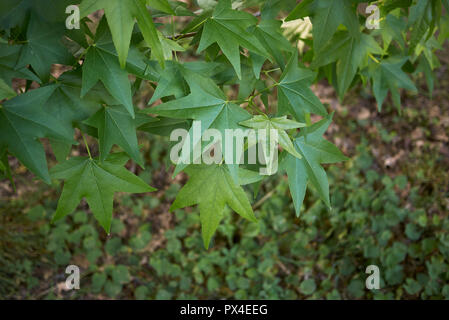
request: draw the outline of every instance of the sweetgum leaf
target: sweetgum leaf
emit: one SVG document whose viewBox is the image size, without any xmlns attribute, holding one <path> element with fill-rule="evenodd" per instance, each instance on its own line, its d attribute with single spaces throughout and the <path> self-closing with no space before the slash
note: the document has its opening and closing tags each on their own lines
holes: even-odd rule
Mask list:
<svg viewBox="0 0 449 320">
<path fill-rule="evenodd" d="M 213 44 L 217 43 L 224 55 L 228 58 L 236 72 L 239 79 L 241 79 L 240 52 L 239 45 L 251 51 L 262 56 L 268 57 L 270 56 L 254 34 L 246 30 L 257 23 L 257 19 L 249 13 L 231 9 L 231 1 L 227 0 L 221 0 L 215 8 L 211 17 L 207 18 L 204 24 L 198 49 L 199 53 Z"/>
<path fill-rule="evenodd" d="M 113 203 L 114 192 L 123 191 L 121 192 L 139 193 L 150 192 L 156 190 L 148 185 L 142 180 L 124 168 L 122 164 L 117 164 L 116 160 L 107 160 L 101 163 L 99 161 L 85 157 L 76 157 L 58 164 L 51 169 L 51 175 L 53 179 L 62 179 L 65 181 L 63 190 L 53 217 L 54 222 L 73 212 L 81 200 L 85 198 L 95 217 L 108 234 L 109 233 L 112 219 Z"/>
<path fill-rule="evenodd" d="M 339 151 L 337 147 L 322 137 L 332 120 L 332 114 L 311 126 L 303 129 L 299 137 L 295 139 L 294 144 L 296 149 L 303 158 L 300 159 L 291 155 L 287 155 L 282 165 L 287 173 L 289 186 L 297 216 L 299 214 L 305 194 L 308 182 L 311 183 L 324 203 L 330 208 L 329 187 L 326 173 L 321 164 L 326 163 L 334 163 L 347 160 L 347 158 Z"/>
<path fill-rule="evenodd" d="M 223 216 L 225 205 L 227 205 L 237 213 L 243 217 L 251 221 L 257 221 L 249 201 L 242 187 L 235 183 L 229 172 L 224 166 L 214 165 L 205 166 L 201 165 L 195 165 L 187 167 L 186 172 L 189 174 L 190 178 L 186 185 L 180 191 L 170 209 L 173 210 L 197 204 L 199 205 L 203 239 L 205 247 L 208 248 L 210 241 L 218 226 Z"/>
<path fill-rule="evenodd" d="M 130 44 L 132 31 L 134 26 L 134 19 L 136 19 L 143 36 L 145 40 L 152 50 L 154 55 L 163 66 L 164 64 L 164 59 L 162 47 L 154 24 L 150 13 L 145 5 L 145 0 L 83 0 L 80 6 L 80 15 L 83 17 L 90 13 L 101 9 L 105 9 L 105 14 L 111 31 L 113 40 L 118 53 L 120 64 L 123 69 L 126 65 L 126 61 Z"/>
<path fill-rule="evenodd" d="M 6 146 L 10 153 L 17 157 L 25 166 L 46 182 L 50 184 L 50 178 L 48 171 L 44 148 L 38 140 L 38 138 L 48 137 L 69 143 L 75 143 L 70 129 L 62 125 L 55 117 L 44 110 L 44 104 L 55 89 L 53 86 L 48 86 L 26 92 L 7 101 L 0 107 L 0 146 Z"/>
</svg>

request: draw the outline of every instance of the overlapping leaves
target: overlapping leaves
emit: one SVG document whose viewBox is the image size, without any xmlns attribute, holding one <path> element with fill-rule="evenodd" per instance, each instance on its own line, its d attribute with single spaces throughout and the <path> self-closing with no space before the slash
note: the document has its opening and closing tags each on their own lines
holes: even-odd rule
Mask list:
<svg viewBox="0 0 449 320">
<path fill-rule="evenodd" d="M 322 137 L 333 118 L 309 86 L 324 77 L 334 86 L 340 99 L 359 82 L 370 84 L 380 111 L 390 91 L 394 103 L 399 109 L 401 89 L 413 92 L 417 90 L 408 73 L 424 73 L 430 90 L 433 86 L 432 71 L 439 65 L 434 51 L 442 48 L 447 34 L 442 23 L 442 7 L 449 9 L 448 0 L 376 1 L 382 14 L 381 29 L 369 31 L 364 28 L 365 17 L 358 8 L 360 0 L 302 0 L 285 20 L 310 17 L 312 22 L 312 39 L 294 39 L 305 42 L 307 50 L 300 58 L 296 49 L 283 35 L 281 17 L 294 3 L 285 1 L 261 1 L 260 11 L 244 10 L 246 3 L 227 0 L 213 1 L 201 11 L 191 12 L 188 6 L 165 0 L 83 0 L 80 5 L 82 19 L 80 31 L 63 29 L 64 9 L 71 1 L 5 0 L 0 5 L 0 171 L 5 178 L 12 179 L 7 154 L 12 154 L 40 178 L 49 183 L 52 178 L 65 181 L 54 219 L 60 219 L 71 213 L 84 197 L 104 230 L 109 231 L 112 214 L 114 192 L 148 192 L 154 190 L 123 166 L 129 157 L 143 167 L 144 161 L 139 151 L 137 130 L 167 136 L 175 129 L 186 128 L 193 139 L 191 151 L 183 154 L 175 169 L 175 174 L 184 170 L 190 177 L 172 205 L 173 210 L 193 205 L 199 206 L 204 242 L 207 248 L 227 206 L 248 220 L 255 221 L 254 212 L 242 186 L 249 184 L 257 191 L 265 177 L 257 172 L 227 161 L 227 149 L 218 163 L 210 165 L 188 165 L 195 147 L 204 143 L 202 136 L 206 129 L 214 129 L 224 137 L 226 129 L 277 129 L 282 156 L 282 168 L 286 171 L 296 213 L 300 212 L 307 186 L 311 186 L 330 207 L 329 187 L 323 164 L 346 160 L 341 151 Z M 194 16 L 181 35 L 166 35 L 168 28 L 154 25 L 152 11 L 159 16 Z M 133 104 L 133 94 L 141 88 L 144 80 L 156 88 L 148 104 L 158 103 L 142 112 Z M 90 157 L 69 157 L 76 136 L 96 138 L 98 148 L 87 149 Z M 49 173 L 41 138 L 48 138 L 58 163 Z M 186 62 L 175 53 L 196 48 L 196 54 L 204 54 L 204 61 Z M 105 15 L 98 23 L 85 17 L 101 9 Z M 192 124 L 201 120 L 200 136 L 194 136 Z M 53 72 L 55 64 L 64 65 L 62 76 Z M 119 155 L 110 153 L 115 146 L 125 151 Z M 228 89 L 238 87 L 238 94 L 235 99 Z M 88 28 L 87 23 L 97 26 L 95 32 Z M 190 46 L 183 39 L 193 36 Z M 277 103 L 267 96 L 277 94 Z"/>
</svg>

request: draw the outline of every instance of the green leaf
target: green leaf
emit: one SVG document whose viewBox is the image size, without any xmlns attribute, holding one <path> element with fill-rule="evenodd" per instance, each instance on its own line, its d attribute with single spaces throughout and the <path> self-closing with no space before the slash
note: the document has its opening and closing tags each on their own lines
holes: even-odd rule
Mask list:
<svg viewBox="0 0 449 320">
<path fill-rule="evenodd" d="M 162 47 L 158 37 L 157 30 L 152 20 L 151 15 L 145 5 L 145 0 L 83 0 L 80 6 L 80 15 L 83 17 L 90 13 L 101 9 L 105 9 L 105 14 L 111 31 L 114 44 L 117 50 L 121 67 L 125 67 L 133 29 L 134 25 L 134 19 L 136 19 L 143 36 L 145 40 L 151 48 L 154 55 L 158 59 L 160 64 L 164 67 L 164 59 Z"/>
<path fill-rule="evenodd" d="M 173 15 L 175 15 L 175 13 L 172 8 L 170 4 L 167 0 L 147 0 L 147 4 L 151 7 L 166 13 Z"/>
<path fill-rule="evenodd" d="M 309 181 L 317 191 L 320 197 L 328 207 L 330 207 L 329 192 L 329 187 L 326 173 L 320 164 L 329 163 L 334 163 L 347 160 L 347 158 L 339 151 L 337 147 L 322 137 L 332 120 L 332 114 L 309 127 L 305 128 L 301 131 L 301 135 L 296 139 L 294 143 L 297 150 L 301 155 L 301 160 L 288 154 L 281 166 L 287 171 L 289 186 L 297 216 L 299 215 L 304 198 L 307 185 Z"/>
<path fill-rule="evenodd" d="M 163 97 L 170 96 L 172 95 L 178 98 L 184 96 L 188 93 L 188 86 L 182 74 L 182 69 L 184 66 L 178 63 L 174 62 L 167 62 L 166 68 L 163 71 L 158 80 L 158 84 L 148 104 L 152 104 L 157 100 Z"/>
<path fill-rule="evenodd" d="M 23 68 L 30 64 L 34 70 L 43 81 L 48 81 L 51 66 L 56 63 L 69 65 L 73 62 L 73 58 L 68 51 L 63 45 L 61 41 L 63 34 L 63 30 L 59 24 L 50 24 L 43 21 L 34 14 L 31 14 L 26 36 L 26 44 L 22 46 L 20 56 L 17 62 L 16 68 Z"/>
<path fill-rule="evenodd" d="M 417 89 L 406 73 L 402 71 L 402 67 L 409 57 L 395 56 L 390 57 L 390 58 L 383 60 L 379 63 L 371 63 L 370 68 L 370 72 L 369 74 L 372 81 L 374 94 L 377 102 L 378 110 L 380 111 L 383 103 L 389 91 L 391 91 L 393 102 L 399 110 L 401 103 L 399 89 L 403 88 L 417 93 Z"/>
<path fill-rule="evenodd" d="M 147 132 L 158 135 L 165 136 L 169 136 L 173 130 L 182 128 L 183 129 L 188 130 L 190 127 L 189 121 L 181 119 L 175 119 L 163 117 L 159 117 L 157 121 L 153 121 L 145 124 L 141 126 L 139 126 L 138 130 Z"/>
<path fill-rule="evenodd" d="M 153 64 L 151 60 L 150 63 L 143 53 L 131 42 L 128 53 L 126 61 L 126 71 L 135 75 L 140 78 L 152 81 L 155 81 L 159 75 L 154 69 L 158 67 L 157 62 Z M 103 16 L 99 23 L 95 33 L 94 40 L 95 46 L 105 51 L 114 56 L 118 57 L 118 54 L 114 44 L 112 36 L 107 24 L 106 18 Z"/>
<path fill-rule="evenodd" d="M 137 118 L 133 120 L 123 105 L 116 105 L 114 106 L 106 106 L 102 108 L 91 117 L 83 122 L 98 129 L 98 134 L 100 149 L 100 160 L 104 162 L 112 147 L 115 144 L 123 148 L 124 151 L 143 168 L 144 163 L 139 150 L 136 132 L 137 127 L 146 123 L 146 122 L 155 121 L 150 117 L 143 114 L 137 114 Z"/>
<path fill-rule="evenodd" d="M 435 2 L 434 0 L 418 0 L 415 5 L 410 8 L 409 21 L 409 26 L 413 28 L 410 34 L 410 41 L 409 52 L 413 52 L 414 49 L 424 36 L 430 32 L 430 35 L 432 35 L 434 30 L 430 28 L 435 18 L 433 15 L 433 6 Z"/>
<path fill-rule="evenodd" d="M 286 18 L 285 21 L 290 21 L 303 18 L 311 15 L 312 12 L 311 7 L 314 0 L 302 0 L 289 14 Z"/>
<path fill-rule="evenodd" d="M 167 60 L 172 60 L 173 56 L 173 52 L 181 52 L 186 50 L 176 42 L 165 37 L 162 33 L 158 31 L 159 40 L 161 41 L 163 51 L 164 59 Z M 153 58 L 158 58 L 156 57 L 155 57 Z"/>
<path fill-rule="evenodd" d="M 16 96 L 16 94 L 12 88 L 8 85 L 7 85 L 3 79 L 0 79 L 0 100 L 7 99 L 9 99 L 15 96 Z"/>
<path fill-rule="evenodd" d="M 46 182 L 50 182 L 44 148 L 37 139 L 47 137 L 62 141 L 69 143 L 74 143 L 72 134 L 70 129 L 62 125 L 55 117 L 44 110 L 44 104 L 55 89 L 52 85 L 29 91 L 3 103 L 0 107 L 0 146 L 6 146 L 11 153 L 15 156 L 29 169 Z"/>
<path fill-rule="evenodd" d="M 313 30 L 312 28 L 314 46 L 314 50 L 319 51 L 330 40 L 341 24 L 345 25 L 350 33 L 355 37 L 359 32 L 359 23 L 357 18 L 356 11 L 352 4 L 353 4 L 353 0 L 342 0 L 338 1 L 330 0 L 322 0 L 318 1 L 314 1 L 314 14 L 312 17 Z"/>
<path fill-rule="evenodd" d="M 304 295 L 311 295 L 316 289 L 316 284 L 314 280 L 312 279 L 308 279 L 301 282 L 299 289 Z"/>
<path fill-rule="evenodd" d="M 206 20 L 203 27 L 201 38 L 198 48 L 199 53 L 213 44 L 217 43 L 224 55 L 228 58 L 237 74 L 238 78 L 241 79 L 240 53 L 239 46 L 242 46 L 255 53 L 262 56 L 268 57 L 270 56 L 254 35 L 246 30 L 257 23 L 257 19 L 249 13 L 231 9 L 231 1 L 227 0 L 221 0 L 218 4 L 213 12 L 211 17 Z"/>
<path fill-rule="evenodd" d="M 242 125 L 250 128 L 257 129 L 266 129 L 268 138 L 271 129 L 277 130 L 279 138 L 279 143 L 287 152 L 300 159 L 301 159 L 301 155 L 297 152 L 290 138 L 285 130 L 300 128 L 307 126 L 303 123 L 300 123 L 289 119 L 285 116 L 276 118 L 269 118 L 265 115 L 257 115 L 252 118 L 245 121 L 239 123 Z"/>
<path fill-rule="evenodd" d="M 393 40 L 397 41 L 403 49 L 405 46 L 405 38 L 403 33 L 406 28 L 406 23 L 402 17 L 398 17 L 392 14 L 388 14 L 385 19 L 380 22 L 380 29 L 374 33 L 380 33 L 383 39 L 384 50 L 387 50 Z"/>
<path fill-rule="evenodd" d="M 112 96 L 121 104 L 125 106 L 128 112 L 134 117 L 134 109 L 132 101 L 132 96 L 130 83 L 128 79 L 128 74 L 125 69 L 121 69 L 119 64 L 114 56 L 101 48 L 94 46 L 88 48 L 83 66 L 81 97 L 84 97 L 87 92 L 100 80 L 104 85 Z"/>
<path fill-rule="evenodd" d="M 41 83 L 41 80 L 25 66 L 21 67 L 17 67 L 17 61 L 23 46 L 24 45 L 16 45 L 0 44 L 0 78 L 4 80 L 6 84 L 11 85 L 13 78 L 19 78 L 31 80 Z"/>
<path fill-rule="evenodd" d="M 242 168 L 239 168 L 238 174 L 239 176 L 239 185 L 246 185 L 255 183 L 261 181 L 264 177 L 258 172 Z"/>
<path fill-rule="evenodd" d="M 285 68 L 284 58 L 281 51 L 291 52 L 293 49 L 290 43 L 283 35 L 281 29 L 282 22 L 277 20 L 262 20 L 259 24 L 253 27 L 252 31 L 259 41 L 275 60 L 282 70 Z"/>
<path fill-rule="evenodd" d="M 249 201 L 242 187 L 235 183 L 230 175 L 229 171 L 224 166 L 213 165 L 205 166 L 195 165 L 187 167 L 186 172 L 189 174 L 190 178 L 186 185 L 180 191 L 170 209 L 173 210 L 197 204 L 199 205 L 203 239 L 205 247 L 208 248 L 210 241 L 222 218 L 226 204 L 237 213 L 243 217 L 251 221 L 257 221 L 252 209 Z"/>
<path fill-rule="evenodd" d="M 115 162 L 107 160 L 101 163 L 95 160 L 85 157 L 76 157 L 68 160 L 57 165 L 51 169 L 51 175 L 53 179 L 64 179 L 64 187 L 58 203 L 57 209 L 53 217 L 54 222 L 73 212 L 81 200 L 85 198 L 95 217 L 108 234 L 109 233 L 111 224 L 113 207 L 113 200 L 114 192 L 123 191 L 121 192 L 140 193 L 155 191 L 155 189 L 149 186 L 142 180 L 127 170 L 122 165 Z"/>
<path fill-rule="evenodd" d="M 301 68 L 298 67 L 298 54 L 296 49 L 295 52 L 292 56 L 282 75 L 278 85 L 279 107 L 278 114 L 291 114 L 297 121 L 304 121 L 304 113 L 314 113 L 325 117 L 328 113 L 318 98 L 309 87 L 315 77 L 315 73 L 307 69 Z"/>
<path fill-rule="evenodd" d="M 229 102 L 223 92 L 215 84 L 211 79 L 203 77 L 189 70 L 183 69 L 183 73 L 186 80 L 190 87 L 191 93 L 185 97 L 167 102 L 152 108 L 145 110 L 150 113 L 178 119 L 191 119 L 201 121 L 201 136 L 205 130 L 211 128 L 219 130 L 224 138 L 225 136 L 225 130 L 242 128 L 239 123 L 250 118 L 250 114 L 242 108 L 234 104 Z M 174 175 L 178 174 L 182 170 L 187 166 L 187 158 L 191 156 L 195 147 L 201 142 L 201 137 L 194 137 L 193 128 L 191 128 L 189 132 L 190 137 L 197 139 L 192 142 L 192 146 L 190 154 L 186 152 L 185 157 L 181 159 L 175 170 Z M 237 166 L 233 164 L 227 164 L 230 169 L 233 177 L 237 182 Z"/>
<path fill-rule="evenodd" d="M 371 35 L 363 34 L 354 37 L 348 32 L 344 31 L 336 34 L 332 41 L 319 52 L 317 53 L 316 60 L 313 60 L 312 67 L 318 67 L 337 61 L 336 73 L 337 77 L 338 91 L 340 98 L 342 98 L 351 84 L 359 68 L 367 64 L 368 54 L 382 54 L 383 51 Z"/>
<path fill-rule="evenodd" d="M 101 104 L 116 102 L 102 87 L 96 86 L 91 90 L 81 99 L 81 90 L 82 82 L 80 70 L 63 73 L 54 84 L 49 86 L 55 89 L 45 103 L 45 111 L 53 115 L 60 123 L 74 134 L 74 127 L 79 126 L 81 122 L 89 117 L 93 114 L 100 108 Z"/>
<path fill-rule="evenodd" d="M 54 154 L 58 162 L 62 162 L 66 160 L 71 150 L 72 144 L 52 139 L 50 139 L 50 143 Z"/>
</svg>

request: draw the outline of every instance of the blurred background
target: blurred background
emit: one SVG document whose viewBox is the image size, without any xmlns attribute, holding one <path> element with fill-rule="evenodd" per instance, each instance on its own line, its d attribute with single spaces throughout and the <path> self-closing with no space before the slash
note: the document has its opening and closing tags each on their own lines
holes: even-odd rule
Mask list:
<svg viewBox="0 0 449 320">
<path fill-rule="evenodd" d="M 381 113 L 377 112 L 376 103 L 370 91 L 363 87 L 354 88 L 341 103 L 337 98 L 334 89 L 324 81 L 314 86 L 313 90 L 330 111 L 335 111 L 334 120 L 325 137 L 336 144 L 350 160 L 342 164 L 327 166 L 333 210 L 328 210 L 313 191 L 308 191 L 300 217 L 295 216 L 286 178 L 280 175 L 265 183 L 253 203 L 260 223 L 251 223 L 228 211 L 208 251 L 204 249 L 200 233 L 199 213 L 196 207 L 169 213 L 169 208 L 181 186 L 186 182 L 186 176 L 180 175 L 173 180 L 168 157 L 168 139 L 143 133 L 139 138 L 146 163 L 145 171 L 131 163 L 126 166 L 158 190 L 152 194 L 132 195 L 116 193 L 111 235 L 107 236 L 91 215 L 85 203 L 81 204 L 76 213 L 53 225 L 49 222 L 55 210 L 61 189 L 59 183 L 49 186 L 37 180 L 17 160 L 10 158 L 15 186 L 8 180 L 0 180 L 0 298 L 31 299 L 359 299 L 449 299 L 449 59 L 447 46 L 437 54 L 442 64 L 435 72 L 437 80 L 431 96 L 424 78 L 417 78 L 418 95 L 403 93 L 401 115 L 388 101 Z M 67 290 L 65 268 L 72 263 L 81 269 L 80 290 Z M 367 265 L 380 266 L 380 290 L 368 290 L 365 286 Z M 286 31 L 307 36 L 307 25 L 288 25 Z M 153 91 L 149 88 L 134 101 L 138 105 L 145 105 Z M 52 165 L 52 152 L 48 147 L 48 156 Z M 74 152 L 85 153 L 81 146 Z M 250 189 L 247 197 L 254 197 Z"/>
</svg>

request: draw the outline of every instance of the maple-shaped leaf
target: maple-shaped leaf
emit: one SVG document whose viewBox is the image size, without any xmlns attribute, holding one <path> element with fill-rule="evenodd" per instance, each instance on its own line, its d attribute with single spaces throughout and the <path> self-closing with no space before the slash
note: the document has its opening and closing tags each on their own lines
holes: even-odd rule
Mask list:
<svg viewBox="0 0 449 320">
<path fill-rule="evenodd" d="M 390 91 L 395 105 L 399 110 L 401 105 L 400 96 L 400 88 L 404 88 L 413 92 L 417 92 L 417 88 L 406 73 L 402 70 L 402 66 L 406 63 L 409 57 L 395 56 L 390 57 L 390 58 L 383 60 L 379 63 L 372 62 L 369 67 L 369 75 L 371 79 L 375 98 L 376 98 L 378 109 L 380 112 L 384 101 L 389 91 Z"/>
<path fill-rule="evenodd" d="M 173 95 L 176 99 L 185 96 L 189 93 L 189 87 L 183 76 L 183 68 L 200 74 L 206 77 L 212 77 L 217 71 L 220 64 L 213 62 L 206 62 L 196 61 L 180 63 L 173 61 L 167 61 L 165 69 L 158 68 L 156 65 L 154 70 L 160 74 L 156 80 L 157 86 L 148 104 L 152 104 L 157 100 L 161 98 Z"/>
<path fill-rule="evenodd" d="M 183 71 L 184 77 L 189 85 L 191 93 L 187 96 L 158 105 L 158 106 L 147 109 L 148 112 L 168 117 L 179 119 L 189 119 L 201 121 L 201 135 L 209 128 L 217 129 L 221 134 L 225 138 L 225 130 L 243 128 L 239 123 L 250 118 L 250 114 L 245 110 L 239 106 L 228 101 L 227 98 L 220 88 L 211 80 L 184 68 Z M 193 133 L 193 126 L 189 132 L 190 137 L 193 137 L 191 152 L 182 153 L 187 157 L 191 156 L 196 146 L 201 143 L 201 136 L 196 137 Z M 177 174 L 187 166 L 185 158 L 182 158 L 175 170 L 175 175 Z M 234 179 L 237 180 L 237 165 L 228 163 Z M 223 153 L 226 159 L 226 148 Z"/>
<path fill-rule="evenodd" d="M 252 118 L 248 120 L 241 122 L 240 124 L 247 127 L 255 129 L 263 129 L 267 130 L 267 137 L 269 136 L 271 128 L 278 132 L 278 137 L 280 146 L 292 155 L 301 159 L 301 155 L 297 152 L 286 130 L 301 128 L 306 126 L 306 124 L 297 122 L 289 119 L 285 116 L 276 118 L 270 118 L 266 115 L 257 115 Z"/>
<path fill-rule="evenodd" d="M 12 85 L 12 79 L 17 78 L 32 80 L 41 83 L 41 80 L 32 72 L 25 66 L 18 68 L 17 63 L 18 57 L 22 49 L 23 45 L 11 45 L 0 43 L 0 78 L 4 80 L 8 85 Z"/>
<path fill-rule="evenodd" d="M 322 116 L 326 116 L 327 112 L 319 99 L 310 88 L 311 83 L 315 77 L 315 73 L 307 69 L 298 67 L 298 55 L 297 50 L 295 50 L 280 79 L 278 86 L 278 94 L 279 114 L 291 114 L 297 121 L 304 121 L 304 113 L 314 113 Z"/>
<path fill-rule="evenodd" d="M 115 105 L 113 106 L 104 106 L 88 119 L 83 122 L 98 129 L 98 134 L 100 149 L 100 160 L 104 161 L 108 155 L 113 145 L 115 144 L 123 148 L 124 151 L 143 168 L 143 160 L 139 151 L 138 143 L 136 133 L 136 128 L 149 122 L 154 121 L 158 121 L 144 114 L 137 113 L 134 120 L 127 111 L 123 105 Z"/>
<path fill-rule="evenodd" d="M 383 50 L 377 43 L 371 35 L 363 34 L 359 34 L 353 37 L 348 31 L 343 31 L 335 34 L 332 41 L 319 52 L 316 53 L 316 57 L 311 66 L 312 68 L 318 67 L 337 61 L 336 70 L 338 96 L 342 98 L 350 86 L 359 68 L 367 64 L 367 61 L 369 54 L 382 54 Z"/>
<path fill-rule="evenodd" d="M 218 226 L 223 216 L 223 212 L 226 205 L 243 217 L 251 221 L 257 221 L 249 201 L 242 187 L 235 183 L 226 167 L 218 165 L 192 165 L 185 169 L 190 177 L 186 185 L 180 191 L 170 209 L 173 210 L 198 204 L 199 206 L 203 240 L 205 247 L 208 248 L 210 241 Z"/>
<path fill-rule="evenodd" d="M 80 5 L 80 15 L 83 17 L 92 12 L 102 9 L 104 9 L 107 21 L 112 34 L 113 41 L 117 50 L 121 67 L 125 67 L 133 29 L 134 25 L 134 19 L 136 19 L 144 39 L 152 50 L 153 54 L 159 61 L 164 66 L 164 59 L 162 46 L 150 13 L 146 7 L 145 0 L 83 0 Z"/>
<path fill-rule="evenodd" d="M 116 101 L 108 95 L 104 88 L 100 87 L 93 89 L 83 98 L 80 97 L 81 87 L 81 70 L 64 72 L 55 82 L 47 86 L 51 93 L 48 98 L 43 104 L 43 108 L 45 112 L 51 114 L 63 126 L 70 131 L 72 137 L 74 134 L 74 128 L 80 126 L 82 121 L 86 119 L 98 110 L 105 101 Z M 72 144 L 50 138 L 52 148 L 58 161 L 64 159 L 70 151 Z"/>
<path fill-rule="evenodd" d="M 79 125 L 93 114 L 105 103 L 111 103 L 116 102 L 106 91 L 103 87 L 96 86 L 81 98 L 82 79 L 81 70 L 66 72 L 61 75 L 54 84 L 48 86 L 54 88 L 54 90 L 44 105 L 45 111 L 53 115 L 66 127 L 71 129 L 73 135 L 73 128 Z"/>
<path fill-rule="evenodd" d="M 355 7 L 352 5 L 356 2 L 352 0 L 341 0 L 337 1 L 331 0 L 315 0 L 313 4 L 312 3 L 314 13 L 312 17 L 312 21 L 313 27 L 312 32 L 313 36 L 314 50 L 318 51 L 330 40 L 341 24 L 345 25 L 350 33 L 353 35 L 359 34 L 359 23 L 357 17 Z"/>
<path fill-rule="evenodd" d="M 257 24 L 257 19 L 249 13 L 231 9 L 231 0 L 223 0 L 218 3 L 210 17 L 205 20 L 202 31 L 201 38 L 198 48 L 198 53 L 209 47 L 214 43 L 217 43 L 223 53 L 229 60 L 236 72 L 239 79 L 241 79 L 240 52 L 239 45 L 261 56 L 269 57 L 269 55 L 256 36 L 248 31 L 249 27 Z"/>
<path fill-rule="evenodd" d="M 157 100 L 164 97 L 173 95 L 177 98 L 184 96 L 188 93 L 188 86 L 182 74 L 182 70 L 181 69 L 185 66 L 175 62 L 167 61 L 165 68 L 157 80 L 158 84 L 149 102 L 149 105 L 153 103 Z"/>
<path fill-rule="evenodd" d="M 50 184 L 50 181 L 44 148 L 38 140 L 38 138 L 48 137 L 68 143 L 75 143 L 70 129 L 62 125 L 55 117 L 44 110 L 44 104 L 52 93 L 55 87 L 49 86 L 29 91 L 4 102 L 0 109 L 0 146 L 6 146 L 10 153 L 17 157 L 26 167 L 46 182 Z"/>
<path fill-rule="evenodd" d="M 83 65 L 82 82 L 82 86 L 81 95 L 82 97 L 100 80 L 104 85 L 112 96 L 121 104 L 125 106 L 128 112 L 134 117 L 134 109 L 132 101 L 132 93 L 127 71 L 121 68 L 115 56 L 99 47 L 93 45 L 87 49 L 87 51 Z"/>
<path fill-rule="evenodd" d="M 21 52 L 17 63 L 16 68 L 23 68 L 30 64 L 34 70 L 43 81 L 47 81 L 49 77 L 52 64 L 64 64 L 69 65 L 73 62 L 73 58 L 68 51 L 63 45 L 61 41 L 63 35 L 64 29 L 60 28 L 60 24 L 50 24 L 45 22 L 38 18 L 35 14 L 31 14 L 30 20 L 28 25 L 26 37 L 26 44 L 22 46 Z"/>
<path fill-rule="evenodd" d="M 149 62 L 143 53 L 131 42 L 126 60 L 126 71 L 135 75 L 140 78 L 152 81 L 156 81 L 158 74 L 155 70 L 155 68 L 159 67 L 155 61 L 154 66 L 151 61 Z M 112 55 L 118 57 L 117 51 L 113 42 L 112 36 L 107 23 L 105 16 L 103 16 L 99 23 L 95 33 L 94 42 L 96 47 L 102 50 L 107 52 Z"/>
<path fill-rule="evenodd" d="M 54 222 L 73 212 L 81 200 L 85 198 L 93 214 L 107 233 L 109 233 L 112 219 L 114 192 L 120 192 L 141 193 L 154 191 L 155 189 L 148 185 L 141 179 L 129 171 L 123 166 L 127 159 L 126 157 L 112 158 L 102 162 L 86 157 L 74 157 L 53 167 L 50 172 L 53 179 L 64 179 L 64 185 L 63 190 L 53 217 Z"/>
<path fill-rule="evenodd" d="M 330 208 L 329 187 L 326 173 L 321 164 L 332 163 L 348 160 L 337 147 L 322 137 L 332 120 L 332 114 L 323 119 L 309 127 L 303 129 L 299 137 L 295 139 L 294 144 L 297 150 L 302 155 L 301 159 L 292 156 L 288 154 L 282 164 L 282 166 L 287 173 L 289 186 L 295 208 L 296 214 L 299 214 L 304 198 L 308 182 L 312 184 L 320 197 Z"/>
<path fill-rule="evenodd" d="M 275 60 L 282 70 L 285 68 L 284 58 L 282 52 L 289 52 L 293 50 L 293 49 L 290 43 L 283 35 L 281 29 L 282 22 L 277 20 L 262 20 L 259 24 L 250 29 L 261 43 Z"/>
</svg>

